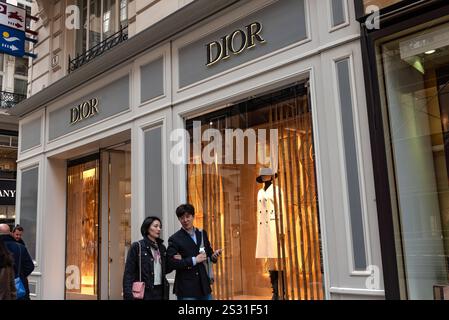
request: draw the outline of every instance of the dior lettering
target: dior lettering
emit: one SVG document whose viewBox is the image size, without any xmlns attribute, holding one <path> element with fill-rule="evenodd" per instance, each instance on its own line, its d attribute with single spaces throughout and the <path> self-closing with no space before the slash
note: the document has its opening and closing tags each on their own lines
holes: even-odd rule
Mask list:
<svg viewBox="0 0 449 320">
<path fill-rule="evenodd" d="M 207 59 L 206 66 L 209 67 L 221 61 L 229 58 L 233 55 L 237 55 L 248 49 L 255 47 L 258 43 L 262 44 L 267 42 L 261 37 L 262 28 L 262 24 L 258 22 L 255 22 L 248 25 L 243 29 L 238 29 L 227 35 L 222 37 L 219 41 L 213 41 L 206 45 L 207 53 Z"/>
<path fill-rule="evenodd" d="M 70 124 L 74 124 L 79 122 L 83 120 L 94 116 L 99 113 L 98 106 L 99 102 L 97 98 L 94 98 L 87 101 L 83 102 L 70 110 Z"/>
</svg>

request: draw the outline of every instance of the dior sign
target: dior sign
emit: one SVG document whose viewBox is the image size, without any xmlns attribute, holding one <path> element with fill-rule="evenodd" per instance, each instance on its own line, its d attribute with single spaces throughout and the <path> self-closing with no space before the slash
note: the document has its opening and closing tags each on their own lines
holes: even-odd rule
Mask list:
<svg viewBox="0 0 449 320">
<path fill-rule="evenodd" d="M 94 98 L 84 102 L 73 108 L 70 109 L 70 124 L 74 124 L 79 122 L 83 120 L 94 116 L 99 113 L 98 106 L 99 102 L 97 98 Z"/>
<path fill-rule="evenodd" d="M 209 67 L 221 61 L 229 58 L 233 55 L 237 55 L 245 51 L 254 47 L 259 43 L 260 44 L 267 43 L 260 34 L 262 30 L 262 24 L 258 22 L 253 22 L 242 29 L 238 29 L 229 34 L 222 37 L 220 41 L 215 41 L 211 42 L 206 45 L 207 53 L 207 59 L 206 66 Z"/>
</svg>

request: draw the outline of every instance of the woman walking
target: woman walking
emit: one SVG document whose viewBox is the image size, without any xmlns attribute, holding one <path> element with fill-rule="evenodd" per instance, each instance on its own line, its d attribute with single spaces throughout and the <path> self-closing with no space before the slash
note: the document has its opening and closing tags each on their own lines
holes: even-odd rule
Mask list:
<svg viewBox="0 0 449 320">
<path fill-rule="evenodd" d="M 125 300 L 141 299 L 148 300 L 168 300 L 169 296 L 169 284 L 166 278 L 166 274 L 172 271 L 167 269 L 166 254 L 166 249 L 160 236 L 162 226 L 161 221 L 158 217 L 150 216 L 143 221 L 141 228 L 141 232 L 143 239 L 132 244 L 127 257 L 123 280 L 123 295 Z M 139 295 L 139 287 L 143 290 Z"/>
</svg>

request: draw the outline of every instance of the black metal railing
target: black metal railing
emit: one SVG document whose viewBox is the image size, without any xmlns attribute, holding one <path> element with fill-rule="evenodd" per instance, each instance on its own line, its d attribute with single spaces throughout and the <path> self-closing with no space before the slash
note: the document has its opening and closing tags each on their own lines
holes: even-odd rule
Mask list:
<svg viewBox="0 0 449 320">
<path fill-rule="evenodd" d="M 128 26 L 120 29 L 119 31 L 105 39 L 101 42 L 90 49 L 72 59 L 69 54 L 69 62 L 68 73 L 72 72 L 80 67 L 85 64 L 96 58 L 104 53 L 108 50 L 116 46 L 122 42 L 128 39 Z"/>
<path fill-rule="evenodd" d="M 7 109 L 11 108 L 23 100 L 26 99 L 26 95 L 19 94 L 11 92 L 1 91 L 0 92 L 0 108 L 3 109 Z"/>
</svg>

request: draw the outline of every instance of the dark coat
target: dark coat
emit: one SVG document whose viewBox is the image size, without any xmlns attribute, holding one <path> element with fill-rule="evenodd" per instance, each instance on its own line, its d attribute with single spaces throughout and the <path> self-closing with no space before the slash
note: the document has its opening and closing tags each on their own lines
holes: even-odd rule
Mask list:
<svg viewBox="0 0 449 320">
<path fill-rule="evenodd" d="M 141 261 L 143 266 L 141 267 L 142 273 L 141 279 L 146 284 L 144 300 L 148 300 L 152 299 L 152 290 L 154 290 L 154 258 L 151 251 L 150 242 L 149 238 L 146 238 L 132 244 L 128 254 L 125 266 L 123 281 L 123 294 L 125 300 L 133 300 L 132 287 L 133 282 L 139 281 L 139 242 L 141 243 L 142 253 Z M 163 295 L 163 299 L 168 300 L 169 298 L 169 284 L 166 278 L 166 274 L 171 272 L 172 269 L 167 268 L 166 249 L 161 239 L 156 239 L 161 256 Z"/>
<path fill-rule="evenodd" d="M 194 266 L 193 265 L 192 257 L 196 257 L 199 253 L 201 241 L 201 232 L 197 229 L 195 229 L 197 243 L 196 245 L 188 233 L 183 229 L 181 229 L 169 238 L 168 243 L 167 253 L 169 264 L 176 272 L 174 287 L 174 293 L 180 297 L 199 297 L 206 296 L 211 293 L 211 288 L 209 278 L 204 263 L 199 263 Z M 204 238 L 204 245 L 207 256 L 211 258 L 213 252 L 208 239 L 206 231 L 203 230 Z M 182 260 L 178 260 L 174 259 L 174 255 L 179 254 L 182 256 Z M 213 260 L 214 264 L 217 260 Z"/>
<path fill-rule="evenodd" d="M 29 289 L 27 277 L 33 272 L 35 266 L 30 255 L 26 247 L 16 241 L 12 236 L 8 235 L 1 235 L 2 238 L 8 250 L 13 254 L 14 258 L 14 269 L 15 277 L 21 276 L 20 277 L 25 287 L 26 291 L 26 297 L 23 299 L 29 299 Z M 18 269 L 19 267 L 19 256 L 20 258 L 20 275 Z"/>
</svg>

